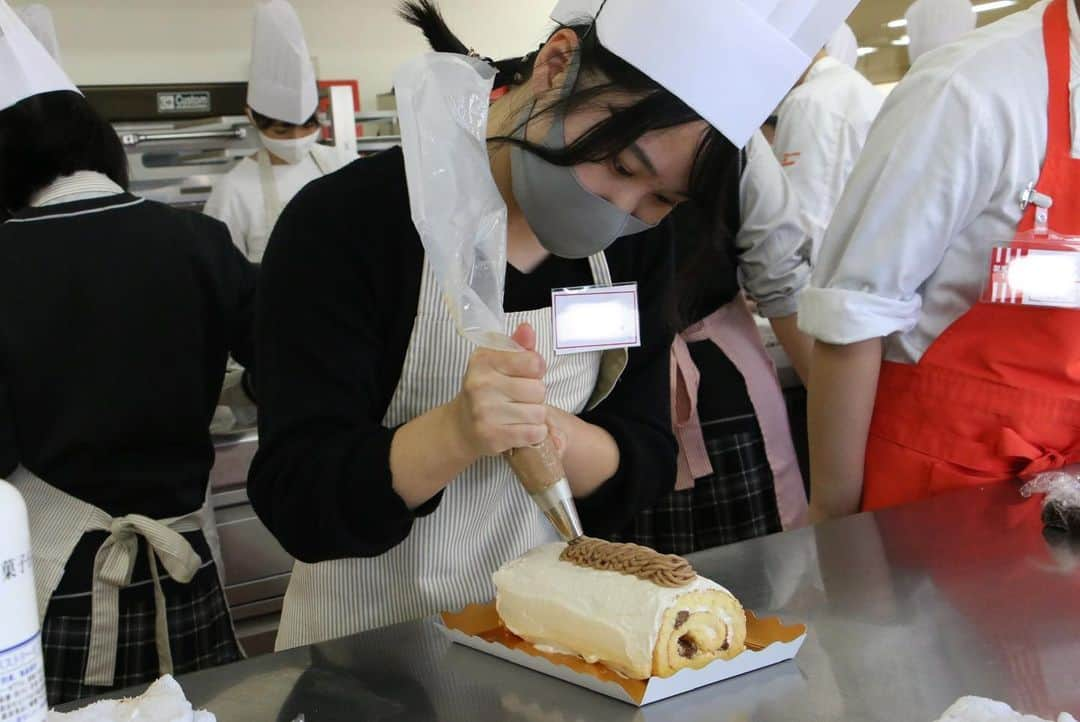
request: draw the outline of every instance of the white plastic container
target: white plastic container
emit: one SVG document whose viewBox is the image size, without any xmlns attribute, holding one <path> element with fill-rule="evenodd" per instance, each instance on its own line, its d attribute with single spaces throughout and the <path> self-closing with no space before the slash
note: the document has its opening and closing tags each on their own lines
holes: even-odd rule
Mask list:
<svg viewBox="0 0 1080 722">
<path fill-rule="evenodd" d="M 0 479 L 0 621 L 0 722 L 44 722 L 48 711 L 31 553 L 28 519 L 25 504 L 17 489 Z"/>
</svg>

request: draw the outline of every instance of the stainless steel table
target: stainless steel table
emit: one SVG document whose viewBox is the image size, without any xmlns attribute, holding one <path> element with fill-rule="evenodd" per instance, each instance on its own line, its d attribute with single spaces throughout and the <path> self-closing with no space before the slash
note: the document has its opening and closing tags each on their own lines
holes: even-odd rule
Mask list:
<svg viewBox="0 0 1080 722">
<path fill-rule="evenodd" d="M 180 678 L 192 701 L 213 711 L 221 722 L 290 721 L 302 712 L 308 722 L 339 720 L 434 720 L 542 722 L 673 720 L 680 722 L 874 720 L 893 722 L 931 722 L 964 693 L 991 696 L 1045 717 L 1080 709 L 1080 548 L 1044 534 L 1036 514 L 1019 515 L 1009 503 L 1016 491 L 1005 486 L 957 493 L 905 508 L 851 518 L 702 553 L 692 559 L 699 572 L 729 586 L 750 609 L 808 623 L 810 636 L 796 660 L 639 710 L 445 641 L 429 621 L 410 623 Z"/>
</svg>

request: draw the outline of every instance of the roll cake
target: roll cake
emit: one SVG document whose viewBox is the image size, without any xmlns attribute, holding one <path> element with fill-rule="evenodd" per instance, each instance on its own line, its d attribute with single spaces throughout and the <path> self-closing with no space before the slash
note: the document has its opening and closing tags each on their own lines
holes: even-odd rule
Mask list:
<svg viewBox="0 0 1080 722">
<path fill-rule="evenodd" d="M 685 559 L 632 544 L 620 544 L 582 537 L 570 543 L 545 544 L 504 565 L 494 575 L 497 611 L 505 628 L 543 651 L 576 655 L 591 663 L 599 662 L 631 679 L 669 676 L 685 668 L 700 669 L 716 659 L 731 659 L 745 649 L 746 617 L 740 602 L 724 587 L 697 575 Z"/>
</svg>

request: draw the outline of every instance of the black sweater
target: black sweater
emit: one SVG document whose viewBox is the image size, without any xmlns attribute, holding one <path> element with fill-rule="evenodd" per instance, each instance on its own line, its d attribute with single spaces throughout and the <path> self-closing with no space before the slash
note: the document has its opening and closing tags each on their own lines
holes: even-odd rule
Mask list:
<svg viewBox="0 0 1080 722">
<path fill-rule="evenodd" d="M 417 309 L 424 251 L 411 220 L 402 154 L 395 149 L 353 164 L 304 188 L 287 207 L 276 226 L 262 266 L 256 325 L 261 444 L 249 477 L 249 494 L 257 513 L 290 553 L 306 562 L 382 554 L 406 538 L 416 516 L 438 512 L 440 494 L 413 513 L 393 490 L 388 451 L 395 431 L 381 424 L 399 380 Z M 578 506 L 586 526 L 595 534 L 622 528 L 635 513 L 674 485 L 675 445 L 670 429 L 669 390 L 669 348 L 673 334 L 663 306 L 672 272 L 672 245 L 665 229 L 618 241 L 607 253 L 614 280 L 639 282 L 644 347 L 631 351 L 629 367 L 611 396 L 582 418 L 609 431 L 618 442 L 622 462 L 616 475 Z M 504 309 L 511 312 L 549 307 L 551 288 L 593 283 L 587 261 L 550 257 L 529 275 L 508 266 Z"/>
<path fill-rule="evenodd" d="M 220 390 L 229 351 L 243 364 L 251 364 L 255 271 L 231 243 L 225 225 L 207 217 L 124 194 L 24 210 L 0 228 L 0 477 L 22 464 L 58 488 L 115 515 L 136 513 L 162 519 L 191 512 L 202 505 L 213 457 L 209 426 Z"/>
</svg>

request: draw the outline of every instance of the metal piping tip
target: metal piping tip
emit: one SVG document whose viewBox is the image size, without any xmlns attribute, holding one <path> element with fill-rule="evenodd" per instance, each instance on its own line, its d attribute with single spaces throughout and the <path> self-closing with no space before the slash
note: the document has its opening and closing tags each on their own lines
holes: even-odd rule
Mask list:
<svg viewBox="0 0 1080 722">
<path fill-rule="evenodd" d="M 534 501 L 541 509 L 564 541 L 568 542 L 583 535 L 583 530 L 568 481 L 565 478 L 544 490 L 531 495 Z"/>
</svg>

